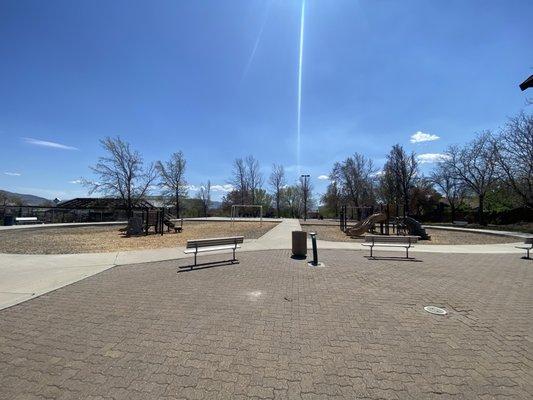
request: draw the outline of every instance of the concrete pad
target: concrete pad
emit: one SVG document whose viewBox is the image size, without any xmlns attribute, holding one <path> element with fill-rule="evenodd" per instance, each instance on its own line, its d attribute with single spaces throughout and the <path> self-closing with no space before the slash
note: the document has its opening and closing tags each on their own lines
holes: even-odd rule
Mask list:
<svg viewBox="0 0 533 400">
<path fill-rule="evenodd" d="M 158 249 L 127 251 L 118 252 L 115 260 L 115 264 L 118 265 L 132 264 L 148 262 L 152 262 L 175 259 L 188 257 L 192 256 L 183 253 L 185 247 L 181 246 L 181 247 Z"/>
<path fill-rule="evenodd" d="M 479 233 L 498 236 L 514 237 L 520 240 L 521 239 L 529 238 L 533 237 L 533 235 L 528 233 L 511 231 L 503 231 L 484 229 L 479 229 L 462 227 L 448 226 L 427 225 L 423 225 L 424 228 L 445 230 L 452 231 L 470 232 L 475 233 Z"/>
<path fill-rule="evenodd" d="M 183 254 L 184 247 L 130 251 L 107 253 L 67 254 L 59 255 L 36 255 L 0 254 L 0 309 L 16 304 L 78 281 L 117 265 L 135 264 L 188 258 L 192 259 L 192 255 Z M 302 230 L 298 219 L 282 219 L 280 223 L 258 239 L 245 240 L 241 248 L 237 253 L 267 250 L 280 250 L 291 249 L 291 235 L 293 230 Z M 471 245 L 427 245 L 420 243 L 411 249 L 409 253 L 511 254 L 522 255 L 524 250 L 514 248 L 518 243 Z M 318 240 L 317 244 L 320 258 L 320 250 L 331 249 L 369 252 L 367 247 L 361 246 L 361 242 L 335 242 Z M 406 252 L 401 248 L 375 247 L 377 252 Z M 226 253 L 228 251 L 218 251 L 200 255 L 199 260 L 208 255 Z M 311 240 L 308 239 L 308 249 L 312 248 Z M 63 224 L 71 227 L 75 224 Z"/>
<path fill-rule="evenodd" d="M 39 255 L 10 255 L 4 254 L 0 255 L 0 309 L 10 306 L 78 281 L 112 267 L 115 265 L 114 261 L 116 257 L 116 253 L 103 253 L 105 254 Z"/>
<path fill-rule="evenodd" d="M 36 295 L 33 293 L 16 293 L 4 292 L 0 292 L 0 310 L 23 302 L 32 299 Z"/>
<path fill-rule="evenodd" d="M 445 245 L 417 244 L 410 248 L 408 252 L 429 253 L 436 253 L 489 254 L 520 254 L 525 251 L 515 248 L 515 246 L 521 244 L 518 242 L 516 243 L 488 244 L 474 245 Z M 318 249 L 333 249 L 356 250 L 364 250 L 369 251 L 369 248 L 361 245 L 361 243 L 322 241 L 318 239 L 317 243 Z M 379 247 L 377 246 L 373 248 L 377 251 L 386 251 L 405 252 L 405 248 L 389 247 Z M 311 241 L 308 241 L 308 247 L 311 247 Z"/>
</svg>

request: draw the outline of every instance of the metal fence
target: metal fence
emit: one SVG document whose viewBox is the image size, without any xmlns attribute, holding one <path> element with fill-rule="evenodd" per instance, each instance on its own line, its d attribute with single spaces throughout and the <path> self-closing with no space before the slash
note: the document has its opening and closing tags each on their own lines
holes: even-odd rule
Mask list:
<svg viewBox="0 0 533 400">
<path fill-rule="evenodd" d="M 0 224 L 5 225 L 16 223 L 16 217 L 36 217 L 39 223 L 63 223 L 86 222 L 102 222 L 123 221 L 128 220 L 126 210 L 92 209 L 78 209 L 55 207 L 23 206 L 2 206 L 0 209 Z"/>
</svg>

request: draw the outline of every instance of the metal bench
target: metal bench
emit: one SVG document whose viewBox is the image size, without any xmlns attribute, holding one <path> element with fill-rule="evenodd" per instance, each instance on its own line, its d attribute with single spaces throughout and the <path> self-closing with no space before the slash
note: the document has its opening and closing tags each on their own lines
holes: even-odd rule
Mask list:
<svg viewBox="0 0 533 400">
<path fill-rule="evenodd" d="M 370 247 L 370 257 L 373 257 L 373 247 L 402 247 L 406 249 L 406 258 L 409 258 L 408 250 L 418 241 L 418 236 L 381 236 L 369 235 L 365 237 L 365 241 L 362 246 Z"/>
<path fill-rule="evenodd" d="M 202 239 L 188 240 L 186 247 L 185 254 L 194 254 L 194 264 L 191 268 L 198 265 L 197 262 L 197 254 L 203 252 L 226 250 L 233 250 L 233 259 L 229 261 L 233 262 L 232 263 L 236 261 L 235 253 L 237 248 L 240 248 L 240 244 L 243 244 L 244 236 L 237 236 L 235 237 L 228 237 L 214 238 Z"/>
<path fill-rule="evenodd" d="M 519 246 L 514 246 L 517 248 L 526 250 L 526 256 L 523 258 L 528 259 L 530 259 L 530 252 L 533 248 L 533 237 L 531 238 L 525 238 L 524 240 L 524 244 Z"/>
<path fill-rule="evenodd" d="M 36 224 L 40 223 L 37 217 L 16 217 L 15 220 L 16 224 L 20 225 L 21 224 Z"/>
</svg>

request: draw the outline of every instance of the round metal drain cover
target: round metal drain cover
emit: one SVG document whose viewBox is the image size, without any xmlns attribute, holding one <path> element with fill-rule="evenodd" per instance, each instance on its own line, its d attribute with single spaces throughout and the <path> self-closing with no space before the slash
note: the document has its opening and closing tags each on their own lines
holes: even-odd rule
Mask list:
<svg viewBox="0 0 533 400">
<path fill-rule="evenodd" d="M 446 315 L 447 313 L 447 311 L 441 308 L 434 306 L 425 306 L 424 309 L 426 312 L 437 315 Z"/>
</svg>

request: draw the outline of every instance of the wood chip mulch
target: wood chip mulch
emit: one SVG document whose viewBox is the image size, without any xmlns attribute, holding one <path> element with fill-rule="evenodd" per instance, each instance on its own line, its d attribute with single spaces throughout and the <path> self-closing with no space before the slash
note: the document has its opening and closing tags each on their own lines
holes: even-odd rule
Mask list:
<svg viewBox="0 0 533 400">
<path fill-rule="evenodd" d="M 188 239 L 193 239 L 241 235 L 248 239 L 255 239 L 260 237 L 278 224 L 274 222 L 263 222 L 262 226 L 257 222 L 235 222 L 233 228 L 230 222 L 210 222 L 185 221 L 182 233 L 166 233 L 162 236 L 154 234 L 132 237 L 126 237 L 121 231 L 124 227 L 116 225 L 106 226 L 67 227 L 13 230 L 0 232 L 0 253 L 25 254 L 66 254 L 104 252 L 165 248 L 185 245 Z"/>
</svg>

